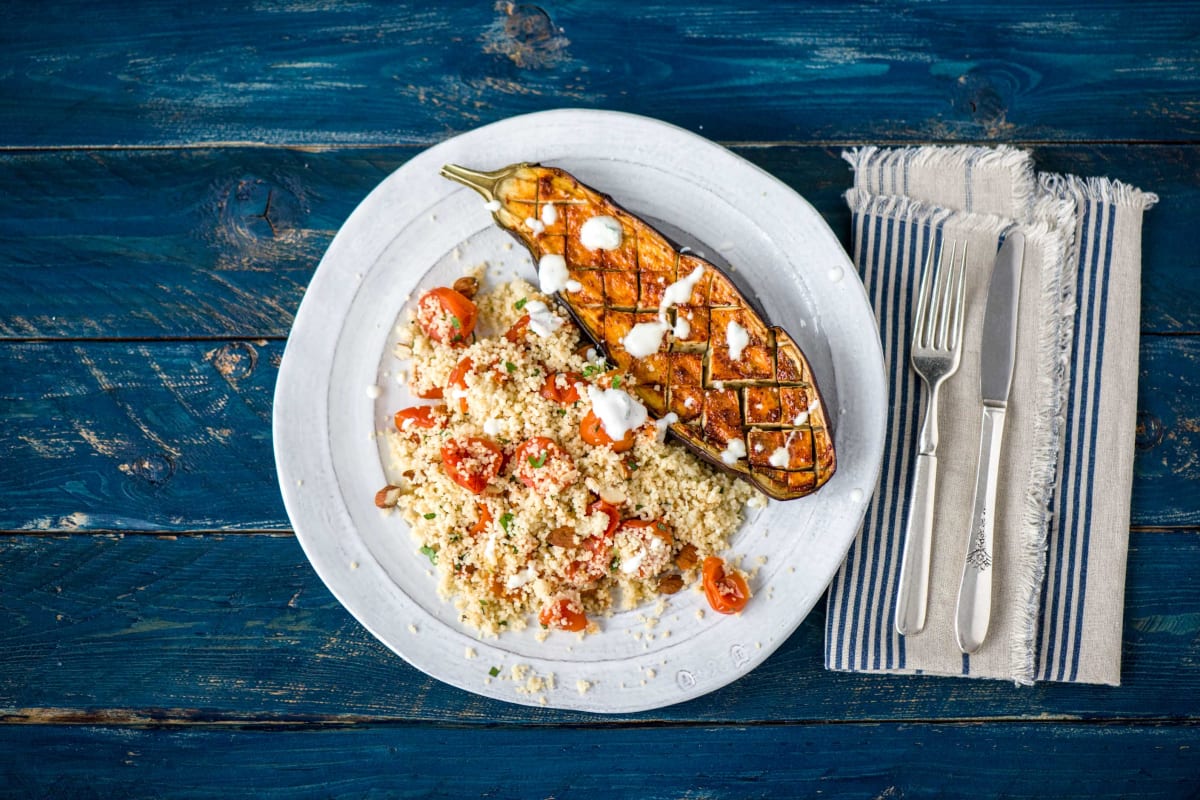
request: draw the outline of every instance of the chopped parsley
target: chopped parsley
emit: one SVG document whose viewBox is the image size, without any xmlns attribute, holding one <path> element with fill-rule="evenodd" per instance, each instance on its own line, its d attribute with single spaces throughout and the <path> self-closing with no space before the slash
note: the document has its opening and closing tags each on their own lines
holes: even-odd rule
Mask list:
<svg viewBox="0 0 1200 800">
<path fill-rule="evenodd" d="M 584 378 L 589 378 L 603 371 L 603 365 L 596 365 L 590 364 L 584 367 L 582 374 Z"/>
<path fill-rule="evenodd" d="M 624 463 L 627 469 L 634 471 L 639 468 L 638 462 L 632 458 L 627 458 Z"/>
<path fill-rule="evenodd" d="M 510 531 L 509 528 L 514 518 L 514 514 L 507 512 L 500 517 L 500 525 L 507 535 Z"/>
<path fill-rule="evenodd" d="M 541 468 L 545 463 L 547 456 L 547 452 L 543 451 L 536 459 L 532 456 L 526 457 L 530 465 L 535 468 Z"/>
<path fill-rule="evenodd" d="M 437 558 L 438 554 L 436 550 L 427 545 L 423 545 L 420 549 L 421 553 L 428 557 L 432 564 L 437 565 Z"/>
<path fill-rule="evenodd" d="M 515 309 L 519 310 L 523 309 L 529 299 L 524 297 L 514 303 Z"/>
<path fill-rule="evenodd" d="M 610 563 L 610 571 L 615 572 L 618 568 L 620 561 L 619 555 L 614 554 Z"/>
<path fill-rule="evenodd" d="M 494 666 L 489 669 L 488 674 L 492 677 L 497 677 L 500 673 L 500 669 Z"/>
<path fill-rule="evenodd" d="M 462 326 L 461 322 L 456 315 L 451 315 L 451 322 L 454 328 L 461 330 Z"/>
<path fill-rule="evenodd" d="M 612 380 L 612 385 L 611 383 L 612 388 L 619 388 L 621 381 L 620 376 L 614 376 Z"/>
<path fill-rule="evenodd" d="M 517 370 L 517 366 L 514 363 L 506 361 L 505 366 L 506 370 L 511 374 Z"/>
<path fill-rule="evenodd" d="M 635 510 L 640 510 L 644 508 L 644 504 L 636 504 L 635 506 Z"/>
<path fill-rule="evenodd" d="M 436 513 L 431 512 L 423 515 L 424 519 L 429 520 L 436 518 Z"/>
</svg>

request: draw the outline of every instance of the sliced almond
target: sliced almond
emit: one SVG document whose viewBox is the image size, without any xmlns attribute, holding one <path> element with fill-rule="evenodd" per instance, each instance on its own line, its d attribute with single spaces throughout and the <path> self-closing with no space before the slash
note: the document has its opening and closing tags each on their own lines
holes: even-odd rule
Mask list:
<svg viewBox="0 0 1200 800">
<path fill-rule="evenodd" d="M 400 487 L 389 484 L 378 491 L 375 496 L 375 505 L 380 508 L 394 508 L 400 498 L 402 491 Z"/>
<path fill-rule="evenodd" d="M 619 487 L 604 487 L 598 492 L 600 499 L 613 505 L 618 506 L 625 502 L 627 496 L 623 488 Z"/>
<path fill-rule="evenodd" d="M 683 580 L 682 576 L 676 573 L 672 573 L 661 576 L 658 581 L 657 589 L 660 594 L 665 594 L 669 595 L 678 592 L 683 586 Z"/>
<path fill-rule="evenodd" d="M 675 563 L 681 570 L 689 570 L 695 568 L 698 562 L 698 554 L 697 549 L 694 545 L 689 543 L 682 548 L 676 557 Z"/>
<path fill-rule="evenodd" d="M 457 292 L 461 294 L 468 299 L 473 299 L 479 288 L 479 282 L 474 276 L 465 276 L 456 280 L 453 284 L 452 288 Z"/>
<path fill-rule="evenodd" d="M 551 545 L 566 548 L 575 546 L 577 542 L 575 530 L 571 527 L 567 526 L 563 526 L 552 530 L 546 539 Z"/>
</svg>

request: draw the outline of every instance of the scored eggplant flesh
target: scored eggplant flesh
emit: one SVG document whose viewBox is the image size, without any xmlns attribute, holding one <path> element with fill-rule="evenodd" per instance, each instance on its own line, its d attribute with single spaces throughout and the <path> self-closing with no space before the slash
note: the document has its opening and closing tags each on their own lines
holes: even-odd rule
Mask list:
<svg viewBox="0 0 1200 800">
<path fill-rule="evenodd" d="M 441 175 L 477 190 L 488 203 L 497 224 L 517 238 L 539 263 L 544 255 L 561 255 L 578 290 L 558 291 L 558 296 L 587 336 L 618 366 L 636 378 L 631 390 L 656 418 L 673 412 L 680 418 L 668 428 L 681 443 L 715 466 L 746 479 L 773 498 L 787 500 L 809 495 L 827 482 L 837 467 L 829 416 L 807 359 L 789 334 L 760 317 L 721 269 L 693 253 L 683 253 L 650 225 L 561 169 L 522 162 L 487 173 L 447 164 Z M 626 350 L 626 339 L 637 325 L 656 323 L 664 313 L 668 329 L 654 352 L 637 358 Z M 606 216 L 612 249 L 586 247 L 581 232 L 586 222 Z M 691 293 L 684 302 L 663 304 L 669 286 L 684 292 L 691 277 Z"/>
</svg>

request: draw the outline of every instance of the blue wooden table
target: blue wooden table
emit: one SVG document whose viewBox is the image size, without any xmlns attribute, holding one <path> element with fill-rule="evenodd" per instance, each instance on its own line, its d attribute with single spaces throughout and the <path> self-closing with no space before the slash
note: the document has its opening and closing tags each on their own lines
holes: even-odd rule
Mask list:
<svg viewBox="0 0 1200 800">
<path fill-rule="evenodd" d="M 57 797 L 254 796 L 275 797 L 631 797 L 1198 796 L 1200 784 L 1200 253 L 1200 8 L 1190 2 L 967 3 L 587 2 L 405 4 L 302 0 L 227 5 L 169 0 L 133 4 L 0 2 L 0 795 Z M 822 670 L 823 604 L 762 668 L 716 693 L 661 711 L 610 718 L 505 705 L 446 687 L 414 670 L 370 637 L 324 589 L 292 536 L 275 481 L 270 432 L 272 392 L 285 339 L 306 284 L 336 229 L 376 183 L 430 143 L 505 116 L 563 105 L 619 109 L 655 116 L 718 140 L 804 193 L 848 244 L 844 147 L 862 143 L 1005 142 L 1031 148 L 1041 169 L 1120 178 L 1162 196 L 1146 218 L 1137 450 L 1121 688 L 843 675 Z"/>
</svg>

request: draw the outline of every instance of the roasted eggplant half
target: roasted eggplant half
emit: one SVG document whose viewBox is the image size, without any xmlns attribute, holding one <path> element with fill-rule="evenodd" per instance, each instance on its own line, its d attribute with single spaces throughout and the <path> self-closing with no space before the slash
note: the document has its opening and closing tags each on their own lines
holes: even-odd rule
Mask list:
<svg viewBox="0 0 1200 800">
<path fill-rule="evenodd" d="M 653 227 L 561 169 L 522 162 L 487 173 L 447 164 L 441 174 L 481 193 L 497 224 L 517 238 L 533 254 L 544 288 L 555 292 L 582 329 L 613 363 L 636 378 L 631 390 L 657 419 L 674 414 L 669 430 L 679 441 L 706 460 L 751 482 L 773 498 L 784 500 L 806 496 L 823 486 L 836 470 L 836 457 L 829 417 L 808 361 L 790 335 L 761 318 L 726 274 L 710 262 L 675 245 Z"/>
</svg>

